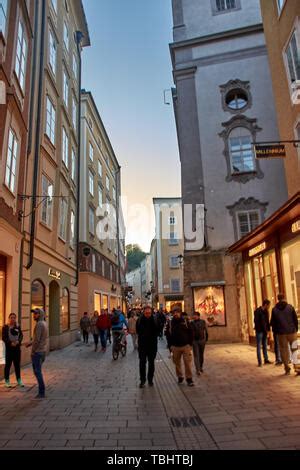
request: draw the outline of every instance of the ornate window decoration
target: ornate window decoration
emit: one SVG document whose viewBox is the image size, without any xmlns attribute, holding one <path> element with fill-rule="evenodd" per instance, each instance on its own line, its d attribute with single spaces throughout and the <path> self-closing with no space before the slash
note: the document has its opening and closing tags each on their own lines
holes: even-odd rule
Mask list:
<svg viewBox="0 0 300 470">
<path fill-rule="evenodd" d="M 250 90 L 250 81 L 242 81 L 238 79 L 234 79 L 236 80 L 231 80 L 225 84 L 221 85 L 220 87 L 222 99 L 222 106 L 224 111 L 229 113 L 235 114 L 239 113 L 248 109 L 252 106 L 252 96 Z"/>
<path fill-rule="evenodd" d="M 243 115 L 241 115 L 232 117 L 228 122 L 221 123 L 225 129 L 218 135 L 223 138 L 225 147 L 223 153 L 225 157 L 227 166 L 226 182 L 235 181 L 245 183 L 252 179 L 257 178 L 261 179 L 265 176 L 260 167 L 260 163 L 255 158 L 251 142 L 256 142 L 256 133 L 262 130 L 257 124 L 257 119 L 250 119 Z"/>
<path fill-rule="evenodd" d="M 236 202 L 232 205 L 227 206 L 229 213 L 232 217 L 233 223 L 235 240 L 238 240 L 254 229 L 258 225 L 264 221 L 267 208 L 269 202 L 262 202 L 252 197 L 247 199 L 241 198 Z M 247 224 L 250 230 L 246 230 L 246 226 Z"/>
</svg>

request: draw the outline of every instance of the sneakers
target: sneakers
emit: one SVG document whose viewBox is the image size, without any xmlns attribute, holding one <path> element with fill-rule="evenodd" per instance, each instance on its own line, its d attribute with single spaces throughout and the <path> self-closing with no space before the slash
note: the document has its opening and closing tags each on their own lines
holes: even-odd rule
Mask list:
<svg viewBox="0 0 300 470">
<path fill-rule="evenodd" d="M 187 379 L 187 384 L 189 387 L 193 387 L 194 385 L 194 383 L 192 379 Z"/>
<path fill-rule="evenodd" d="M 182 377 L 178 377 L 178 384 L 182 384 L 184 380 L 184 378 Z"/>
<path fill-rule="evenodd" d="M 12 386 L 9 381 L 10 380 L 6 380 L 5 383 L 5 387 L 8 388 L 12 388 Z"/>
<path fill-rule="evenodd" d="M 18 385 L 23 388 L 24 386 L 25 388 L 25 386 L 21 379 L 18 379 Z"/>
</svg>

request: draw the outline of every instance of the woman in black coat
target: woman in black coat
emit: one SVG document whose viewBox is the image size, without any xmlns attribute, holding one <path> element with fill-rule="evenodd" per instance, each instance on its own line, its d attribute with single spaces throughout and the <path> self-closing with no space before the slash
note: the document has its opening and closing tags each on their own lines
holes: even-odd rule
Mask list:
<svg viewBox="0 0 300 470">
<path fill-rule="evenodd" d="M 19 386 L 24 387 L 24 385 L 21 379 L 21 372 L 20 368 L 21 360 L 21 344 L 23 339 L 23 335 L 21 329 L 17 324 L 17 318 L 15 313 L 11 313 L 9 316 L 9 323 L 2 328 L 2 340 L 5 344 L 5 368 L 4 372 L 5 376 L 5 383 L 6 387 L 11 388 L 10 380 L 9 380 L 11 365 L 13 364 L 14 366 L 16 378 Z"/>
</svg>

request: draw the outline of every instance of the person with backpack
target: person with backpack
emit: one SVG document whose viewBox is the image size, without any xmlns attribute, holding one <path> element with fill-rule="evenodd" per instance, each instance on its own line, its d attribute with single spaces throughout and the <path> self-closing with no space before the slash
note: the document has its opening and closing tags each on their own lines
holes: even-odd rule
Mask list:
<svg viewBox="0 0 300 470">
<path fill-rule="evenodd" d="M 101 313 L 101 314 L 98 319 L 97 323 L 97 327 L 99 331 L 102 350 L 104 352 L 106 351 L 107 343 L 107 333 L 108 331 L 111 327 L 111 321 L 107 310 L 103 309 L 102 308 Z"/>
<path fill-rule="evenodd" d="M 99 317 L 99 314 L 95 309 L 94 314 L 91 318 L 90 322 L 91 332 L 93 336 L 94 340 L 95 348 L 95 352 L 97 352 L 99 340 L 99 331 L 97 325 Z"/>
<path fill-rule="evenodd" d="M 5 379 L 5 385 L 7 388 L 11 388 L 10 379 L 10 373 L 11 365 L 14 364 L 14 368 L 17 382 L 20 387 L 25 387 L 21 379 L 21 372 L 20 368 L 21 358 L 21 345 L 23 338 L 23 334 L 20 328 L 17 323 L 17 317 L 15 313 L 10 313 L 8 324 L 4 325 L 2 329 L 2 340 L 5 345 L 5 367 L 4 371 Z"/>
<path fill-rule="evenodd" d="M 148 361 L 148 372 L 147 377 L 149 386 L 152 388 L 155 369 L 155 360 L 157 353 L 157 340 L 160 330 L 160 326 L 157 322 L 156 319 L 152 313 L 152 308 L 149 306 L 145 306 L 143 313 L 136 323 L 136 331 L 138 335 L 139 368 L 140 372 L 140 388 L 144 388 L 146 381 L 146 365 Z"/>
<path fill-rule="evenodd" d="M 194 362 L 197 375 L 201 375 L 203 372 L 204 354 L 205 346 L 208 340 L 208 332 L 206 322 L 200 318 L 200 313 L 195 311 L 193 318 L 193 322 L 192 320 L 191 325 L 193 332 L 193 348 Z"/>
<path fill-rule="evenodd" d="M 111 326 L 113 341 L 113 352 L 115 349 L 115 347 L 117 339 L 121 336 L 120 341 L 122 341 L 125 333 L 124 332 L 124 327 L 128 328 L 128 324 L 123 313 L 119 310 L 117 309 L 113 309 L 113 312 L 111 318 Z"/>
</svg>

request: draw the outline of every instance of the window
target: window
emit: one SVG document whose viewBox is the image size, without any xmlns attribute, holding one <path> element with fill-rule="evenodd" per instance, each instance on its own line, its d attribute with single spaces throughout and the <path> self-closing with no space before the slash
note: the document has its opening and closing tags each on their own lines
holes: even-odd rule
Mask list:
<svg viewBox="0 0 300 470">
<path fill-rule="evenodd" d="M 231 168 L 233 173 L 254 172 L 255 170 L 255 164 L 253 151 L 251 141 L 252 143 L 252 137 L 249 131 L 245 128 L 236 128 L 230 133 L 229 140 L 229 146 L 231 162 Z"/>
<path fill-rule="evenodd" d="M 24 91 L 25 83 L 26 59 L 27 61 L 27 43 L 25 35 L 25 30 L 24 26 L 21 21 L 19 21 L 18 32 L 17 45 L 16 58 L 15 71 L 19 81 L 22 90 Z"/>
<path fill-rule="evenodd" d="M 68 203 L 66 199 L 65 198 L 61 198 L 60 201 L 60 218 L 59 235 L 62 240 L 66 241 L 67 237 L 67 223 L 68 207 Z"/>
<path fill-rule="evenodd" d="M 169 216 L 169 225 L 176 225 L 176 218 L 175 216 L 171 216 L 170 218 Z"/>
<path fill-rule="evenodd" d="M 67 51 L 68 53 L 69 49 L 69 33 L 68 26 L 65 20 L 64 22 L 64 28 L 63 32 L 64 40 L 64 44 Z"/>
<path fill-rule="evenodd" d="M 280 14 L 283 7 L 285 3 L 285 0 L 277 0 L 278 9 L 279 13 Z"/>
<path fill-rule="evenodd" d="M 113 280 L 113 268 L 111 264 L 110 267 L 110 280 Z"/>
<path fill-rule="evenodd" d="M 51 0 L 54 11 L 57 13 L 57 0 Z"/>
<path fill-rule="evenodd" d="M 74 77 L 77 81 L 78 78 L 78 70 L 77 59 L 75 53 L 73 53 L 72 67 L 73 71 Z"/>
<path fill-rule="evenodd" d="M 68 107 L 69 91 L 69 82 L 67 74 L 65 70 L 63 72 L 63 96 L 64 102 L 66 106 L 67 107 Z"/>
<path fill-rule="evenodd" d="M 225 101 L 227 106 L 232 110 L 238 110 L 242 109 L 247 106 L 248 102 L 248 97 L 245 91 L 237 89 L 238 90 L 231 90 L 226 96 L 226 97 Z"/>
<path fill-rule="evenodd" d="M 108 176 L 106 176 L 106 188 L 109 193 L 110 190 L 110 180 Z"/>
<path fill-rule="evenodd" d="M 101 207 L 103 204 L 103 191 L 100 185 L 98 185 L 98 194 L 99 206 Z"/>
<path fill-rule="evenodd" d="M 174 292 L 180 292 L 180 279 L 171 279 L 171 291 Z"/>
<path fill-rule="evenodd" d="M 72 101 L 72 116 L 73 126 L 76 132 L 77 126 L 77 103 L 74 95 L 73 94 Z"/>
<path fill-rule="evenodd" d="M 90 170 L 89 173 L 89 192 L 93 197 L 94 195 L 94 176 L 92 172 Z"/>
<path fill-rule="evenodd" d="M 55 76 L 56 74 L 56 65 L 57 47 L 56 42 L 53 31 L 52 32 L 50 28 L 49 33 L 49 64 L 52 71 Z"/>
<path fill-rule="evenodd" d="M 89 145 L 89 157 L 92 162 L 94 159 L 94 149 L 92 144 L 90 142 Z"/>
<path fill-rule="evenodd" d="M 0 328 L 2 328 L 5 322 L 5 315 L 6 295 L 6 288 L 7 258 L 3 256 L 0 253 Z M 1 353 L 0 356 L 1 358 Z"/>
<path fill-rule="evenodd" d="M 75 182 L 76 172 L 76 159 L 75 152 L 74 148 L 72 148 L 71 157 L 71 178 L 73 182 Z"/>
<path fill-rule="evenodd" d="M 238 220 L 239 238 L 241 238 L 249 233 L 257 227 L 260 223 L 260 215 L 259 211 L 246 211 L 244 212 L 238 212 L 237 215 Z"/>
<path fill-rule="evenodd" d="M 95 212 L 93 208 L 91 207 L 89 207 L 89 230 L 90 234 L 94 235 L 95 233 Z"/>
<path fill-rule="evenodd" d="M 236 9 L 237 5 L 236 4 L 236 0 L 216 0 L 216 7 L 218 12 L 229 10 Z"/>
<path fill-rule="evenodd" d="M 64 332 L 69 330 L 70 326 L 69 303 L 70 305 L 69 298 L 69 292 L 67 288 L 64 288 L 63 290 L 62 301 L 62 331 Z"/>
<path fill-rule="evenodd" d="M 10 189 L 10 191 L 14 193 L 16 184 L 17 161 L 18 155 L 18 150 L 19 144 L 16 136 L 12 129 L 9 130 L 8 147 L 6 165 L 5 178 L 5 182 L 6 186 Z"/>
<path fill-rule="evenodd" d="M 98 159 L 98 174 L 101 178 L 102 176 L 102 165 L 100 161 Z"/>
<path fill-rule="evenodd" d="M 32 282 L 31 287 L 31 309 L 35 309 L 37 308 L 42 309 L 45 313 L 45 288 L 44 284 L 40 281 L 36 280 Z M 35 328 L 35 323 L 33 319 L 31 314 L 31 337 L 33 336 L 34 326 Z"/>
<path fill-rule="evenodd" d="M 170 256 L 169 259 L 169 267 L 172 268 L 178 268 L 179 266 L 179 261 L 178 256 L 174 255 L 175 256 Z"/>
<path fill-rule="evenodd" d="M 296 35 L 296 31 L 294 31 L 291 38 L 286 50 L 286 55 L 290 78 L 291 83 L 293 83 L 299 80 L 300 80 L 300 48 L 299 48 L 297 39 Z"/>
<path fill-rule="evenodd" d="M 48 96 L 47 97 L 46 110 L 47 108 L 46 116 L 46 133 L 53 145 L 55 145 L 55 133 L 56 115 L 56 111 L 52 102 Z"/>
<path fill-rule="evenodd" d="M 51 227 L 52 223 L 52 204 L 53 186 L 52 182 L 44 175 L 42 175 L 42 194 L 43 198 L 41 214 L 41 221 L 49 227 Z"/>
<path fill-rule="evenodd" d="M 62 158 L 63 162 L 68 169 L 68 152 L 69 140 L 68 136 L 64 127 L 63 126 L 62 144 Z"/>
<path fill-rule="evenodd" d="M 170 233 L 169 241 L 169 245 L 178 245 L 177 233 L 173 232 Z"/>
<path fill-rule="evenodd" d="M 6 27 L 7 13 L 7 0 L 0 0 L 0 31 L 4 33 L 2 34 L 5 34 Z"/>
<path fill-rule="evenodd" d="M 113 187 L 113 200 L 116 201 L 116 189 L 117 188 Z"/>
<path fill-rule="evenodd" d="M 71 210 L 70 223 L 70 245 L 73 249 L 74 248 L 75 242 L 75 214 L 73 210 Z"/>
</svg>

